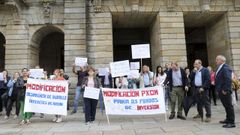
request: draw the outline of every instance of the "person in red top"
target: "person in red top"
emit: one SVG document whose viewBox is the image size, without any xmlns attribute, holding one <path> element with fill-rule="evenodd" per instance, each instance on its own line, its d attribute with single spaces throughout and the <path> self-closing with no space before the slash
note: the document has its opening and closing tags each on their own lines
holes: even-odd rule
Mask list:
<svg viewBox="0 0 240 135">
<path fill-rule="evenodd" d="M 211 66 L 208 66 L 208 71 L 209 69 L 211 82 L 209 93 L 210 101 L 211 104 L 211 98 L 213 98 L 214 103 L 215 107 L 217 105 L 216 101 L 217 95 L 216 97 L 215 83 L 215 72 L 213 71 Z"/>
<path fill-rule="evenodd" d="M 55 68 L 54 73 L 55 76 L 53 80 L 65 80 L 63 76 L 61 74 L 60 69 L 56 69 Z M 59 123 L 62 122 L 62 116 L 60 115 L 55 115 L 55 119 L 54 117 L 53 122 Z"/>
</svg>

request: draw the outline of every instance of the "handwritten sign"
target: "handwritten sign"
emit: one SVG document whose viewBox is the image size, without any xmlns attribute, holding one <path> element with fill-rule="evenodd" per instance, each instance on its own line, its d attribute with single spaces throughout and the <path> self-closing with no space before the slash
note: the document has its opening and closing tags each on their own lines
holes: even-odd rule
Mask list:
<svg viewBox="0 0 240 135">
<path fill-rule="evenodd" d="M 84 67 L 82 66 L 87 66 L 87 58 L 77 57 L 75 59 L 75 65 L 77 66 Z"/>
<path fill-rule="evenodd" d="M 135 89 L 134 90 L 124 89 L 118 90 L 120 89 L 115 89 L 103 88 L 103 94 L 105 106 L 106 114 L 113 115 L 148 115 L 155 114 L 166 113 L 163 88 L 161 87 L 149 87 L 151 88 Z"/>
<path fill-rule="evenodd" d="M 99 74 L 98 72 L 99 76 L 104 76 L 108 74 L 109 72 L 109 68 L 99 68 L 98 70 Z"/>
<path fill-rule="evenodd" d="M 140 69 L 140 63 L 138 62 L 130 62 L 130 66 L 131 70 L 136 70 Z"/>
<path fill-rule="evenodd" d="M 67 115 L 67 111 L 68 91 L 68 83 L 67 81 L 53 80 L 45 80 L 33 79 L 29 78 L 27 81 L 25 100 L 24 112 L 32 112 L 41 113 L 52 114 L 63 115 Z"/>
<path fill-rule="evenodd" d="M 89 87 L 85 87 L 84 96 L 83 95 L 84 98 L 97 99 L 98 101 L 99 97 L 100 89 L 96 88 Z"/>
<path fill-rule="evenodd" d="M 31 69 L 29 70 L 30 74 L 29 76 L 32 78 L 44 78 L 44 70 L 42 69 Z"/>
<path fill-rule="evenodd" d="M 124 76 L 129 74 L 130 71 L 129 62 L 128 60 L 124 60 L 126 61 L 122 61 L 114 62 L 110 63 L 110 66 L 112 77 Z"/>
<path fill-rule="evenodd" d="M 132 54 L 132 58 L 135 59 L 150 58 L 150 49 L 149 44 L 139 44 L 137 45 L 133 45 L 131 46 Z"/>
<path fill-rule="evenodd" d="M 3 81 L 4 79 L 3 73 L 1 71 L 0 76 L 0 81 Z"/>
<path fill-rule="evenodd" d="M 130 70 L 130 72 L 128 76 L 128 78 L 139 78 L 140 76 L 139 71 L 137 70 Z"/>
</svg>

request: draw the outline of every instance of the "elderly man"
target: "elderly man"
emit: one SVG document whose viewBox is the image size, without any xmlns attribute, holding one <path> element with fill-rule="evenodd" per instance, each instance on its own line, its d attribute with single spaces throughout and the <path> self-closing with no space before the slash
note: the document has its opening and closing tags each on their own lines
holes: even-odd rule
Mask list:
<svg viewBox="0 0 240 135">
<path fill-rule="evenodd" d="M 201 118 L 203 122 L 203 106 L 205 107 L 206 113 L 206 117 L 205 122 L 210 122 L 211 118 L 211 107 L 209 95 L 210 81 L 210 73 L 208 69 L 202 66 L 202 62 L 200 59 L 196 59 L 194 63 L 194 67 L 196 68 L 196 73 L 195 71 L 192 75 L 192 81 L 195 88 L 195 97 L 197 101 L 197 108 L 198 114 L 192 118 L 195 118 L 193 119 Z"/>
<path fill-rule="evenodd" d="M 172 62 L 174 63 L 171 63 L 171 68 L 168 73 L 167 76 L 166 80 L 164 81 L 164 85 L 165 85 L 169 82 L 170 89 L 171 93 L 171 114 L 169 118 L 169 119 L 173 119 L 175 116 L 175 107 L 177 99 L 178 99 L 178 107 L 177 118 L 184 120 L 186 120 L 187 119 L 183 116 L 182 115 L 182 111 L 183 109 L 182 104 L 184 96 L 185 90 L 188 91 L 188 83 L 185 72 L 182 68 L 178 67 L 178 64 L 176 62 Z"/>
<path fill-rule="evenodd" d="M 226 62 L 226 58 L 223 56 L 222 55 L 218 55 L 216 58 L 216 63 L 217 67 L 215 83 L 215 88 L 218 93 L 220 99 L 225 109 L 226 115 L 226 119 L 222 121 L 219 122 L 226 125 L 223 125 L 223 128 L 232 128 L 236 127 L 235 124 L 235 119 L 234 108 L 232 104 L 232 99 L 231 95 L 232 91 L 231 86 L 232 80 L 232 76 L 231 78 L 232 71 L 230 67 L 224 62 Z"/>
</svg>

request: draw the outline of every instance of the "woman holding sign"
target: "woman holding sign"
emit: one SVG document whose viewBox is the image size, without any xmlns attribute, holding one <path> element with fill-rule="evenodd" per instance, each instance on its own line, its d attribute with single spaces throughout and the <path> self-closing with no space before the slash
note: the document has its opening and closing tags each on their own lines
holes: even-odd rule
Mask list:
<svg viewBox="0 0 240 135">
<path fill-rule="evenodd" d="M 88 125 L 93 122 L 94 122 L 96 113 L 96 109 L 98 101 L 99 100 L 89 98 L 85 98 L 84 96 L 85 113 L 85 119 L 86 125 Z M 95 73 L 95 69 L 91 67 L 88 67 L 87 73 L 88 71 L 88 76 L 84 78 L 82 85 L 82 88 L 88 87 L 93 88 L 98 88 L 102 87 L 101 84 L 100 80 L 96 77 Z"/>
<path fill-rule="evenodd" d="M 20 104 L 20 110 L 21 118 L 22 122 L 21 120 L 20 125 L 26 124 L 30 124 L 31 122 L 30 123 L 30 119 L 32 115 L 32 113 L 30 112 L 24 112 L 24 105 L 25 97 L 26 89 L 27 81 L 29 77 L 29 70 L 27 68 L 23 68 L 22 71 L 22 76 L 20 76 L 17 80 L 16 87 L 20 90 L 18 90 L 19 92 L 18 97 Z"/>
<path fill-rule="evenodd" d="M 54 80 L 65 80 L 63 76 L 62 77 L 60 69 L 55 69 L 54 72 L 55 77 Z M 55 115 L 55 119 L 54 117 L 53 122 L 59 123 L 62 122 L 62 116 L 60 115 Z"/>
</svg>

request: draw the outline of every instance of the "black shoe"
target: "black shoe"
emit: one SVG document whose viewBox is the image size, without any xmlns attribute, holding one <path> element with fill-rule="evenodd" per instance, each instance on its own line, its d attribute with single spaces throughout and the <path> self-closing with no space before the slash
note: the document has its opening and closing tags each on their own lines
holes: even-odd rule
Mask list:
<svg viewBox="0 0 240 135">
<path fill-rule="evenodd" d="M 77 112 L 73 110 L 71 113 L 71 115 Z"/>
<path fill-rule="evenodd" d="M 223 128 L 235 128 L 236 127 L 235 124 L 227 123 L 229 124 L 223 125 Z"/>
<path fill-rule="evenodd" d="M 214 106 L 217 106 L 217 103 L 214 103 Z"/>
<path fill-rule="evenodd" d="M 187 119 L 183 116 L 179 115 L 176 117 L 182 120 L 186 120 Z"/>
<path fill-rule="evenodd" d="M 224 121 L 219 121 L 219 123 L 223 124 L 227 124 L 229 122 L 226 120 L 222 120 Z"/>
<path fill-rule="evenodd" d="M 176 116 L 173 114 L 171 114 L 169 118 L 170 119 L 172 119 Z"/>
</svg>

